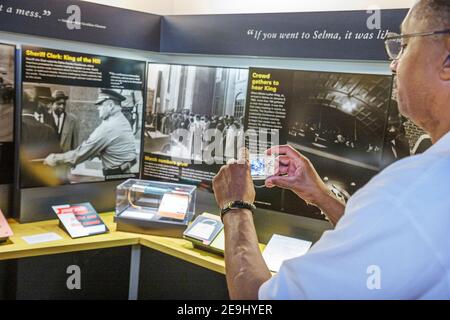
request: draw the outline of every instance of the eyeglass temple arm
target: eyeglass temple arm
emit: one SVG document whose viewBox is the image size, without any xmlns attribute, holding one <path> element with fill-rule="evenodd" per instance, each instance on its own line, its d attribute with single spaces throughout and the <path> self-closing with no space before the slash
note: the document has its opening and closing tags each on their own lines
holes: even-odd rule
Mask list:
<svg viewBox="0 0 450 320">
<path fill-rule="evenodd" d="M 427 36 L 443 34 L 450 34 L 450 29 L 447 29 L 445 30 L 430 32 L 416 33 L 403 35 L 399 35 L 390 37 L 386 37 L 385 41 L 386 40 L 395 40 L 404 38 L 408 38 L 420 36 Z"/>
</svg>

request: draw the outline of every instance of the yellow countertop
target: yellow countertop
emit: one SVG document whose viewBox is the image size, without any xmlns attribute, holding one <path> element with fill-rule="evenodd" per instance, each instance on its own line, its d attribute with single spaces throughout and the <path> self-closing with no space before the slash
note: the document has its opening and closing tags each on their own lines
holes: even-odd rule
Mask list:
<svg viewBox="0 0 450 320">
<path fill-rule="evenodd" d="M 8 221 L 15 235 L 5 243 L 0 245 L 0 260 L 6 260 L 63 253 L 116 247 L 134 245 L 141 245 L 208 269 L 220 273 L 225 274 L 225 267 L 224 258 L 215 254 L 200 250 L 194 248 L 192 243 L 183 239 L 146 235 L 116 231 L 116 225 L 113 220 L 115 214 L 111 213 L 106 213 L 100 215 L 111 232 L 105 234 L 75 239 L 72 239 L 64 230 L 59 227 L 59 220 L 54 220 L 24 224 L 20 224 L 16 221 L 12 219 Z M 52 232 L 57 234 L 63 239 L 55 241 L 31 245 L 25 242 L 22 237 L 35 235 Z M 265 246 L 261 245 L 261 251 Z"/>
<path fill-rule="evenodd" d="M 59 227 L 59 220 L 53 220 L 33 223 L 21 224 L 11 218 L 8 221 L 14 234 L 6 243 L 0 244 L 0 260 L 6 260 L 62 253 L 68 252 L 81 251 L 139 244 L 139 237 L 133 234 L 117 232 L 112 213 L 100 214 L 103 220 L 110 230 L 110 232 L 105 234 L 95 236 L 72 239 L 63 229 Z M 63 239 L 55 241 L 31 245 L 26 242 L 22 237 L 42 234 L 45 233 L 56 233 Z"/>
</svg>

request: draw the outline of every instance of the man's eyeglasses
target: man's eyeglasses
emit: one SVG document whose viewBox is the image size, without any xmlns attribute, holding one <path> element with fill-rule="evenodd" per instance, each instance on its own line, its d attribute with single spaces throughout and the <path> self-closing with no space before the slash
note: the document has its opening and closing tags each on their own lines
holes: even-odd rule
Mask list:
<svg viewBox="0 0 450 320">
<path fill-rule="evenodd" d="M 406 46 L 401 40 L 415 37 L 428 36 L 433 36 L 445 34 L 450 34 L 450 28 L 445 30 L 430 32 L 416 33 L 400 35 L 395 33 L 388 33 L 385 39 L 385 44 L 388 55 L 391 60 L 399 60 Z"/>
</svg>

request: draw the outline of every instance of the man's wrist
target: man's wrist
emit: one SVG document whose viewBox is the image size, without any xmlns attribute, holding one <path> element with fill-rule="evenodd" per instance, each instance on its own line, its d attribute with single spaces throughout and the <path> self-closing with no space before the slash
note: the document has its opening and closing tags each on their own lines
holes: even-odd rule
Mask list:
<svg viewBox="0 0 450 320">
<path fill-rule="evenodd" d="M 332 194 L 330 190 L 329 189 L 325 187 L 326 188 L 321 189 L 321 191 L 317 193 L 315 197 L 313 198 L 311 203 L 319 208 L 326 207 L 326 204 L 331 200 L 337 200 Z"/>
<path fill-rule="evenodd" d="M 222 220 L 225 215 L 226 215 L 231 211 L 239 209 L 247 209 L 253 212 L 256 210 L 256 206 L 252 202 L 241 200 L 233 200 L 235 201 L 230 201 L 223 205 L 222 204 L 221 212 L 221 216 Z"/>
<path fill-rule="evenodd" d="M 253 212 L 248 209 L 241 208 L 237 209 L 234 209 L 230 211 L 222 217 L 222 221 L 225 225 L 229 224 L 234 221 L 251 219 L 253 220 Z"/>
</svg>

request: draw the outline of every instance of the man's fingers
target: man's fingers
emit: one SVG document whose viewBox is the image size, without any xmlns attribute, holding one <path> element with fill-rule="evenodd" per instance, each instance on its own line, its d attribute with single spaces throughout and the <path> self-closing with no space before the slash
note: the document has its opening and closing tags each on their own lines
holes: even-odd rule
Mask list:
<svg viewBox="0 0 450 320">
<path fill-rule="evenodd" d="M 235 159 L 230 159 L 227 161 L 227 165 L 232 165 L 237 163 L 237 160 Z"/>
<path fill-rule="evenodd" d="M 290 146 L 288 145 L 282 145 L 280 146 L 276 146 L 269 148 L 271 149 L 266 150 L 266 154 L 269 155 L 277 154 L 280 155 L 284 155 L 291 159 L 300 159 L 305 160 L 306 158 L 299 152 Z"/>
<path fill-rule="evenodd" d="M 275 163 L 277 163 L 283 166 L 288 166 L 290 164 L 291 160 L 289 157 L 290 156 L 285 155 L 281 155 L 275 158 Z"/>
<path fill-rule="evenodd" d="M 289 166 L 287 166 L 279 165 L 277 162 L 274 167 L 274 176 L 283 175 L 287 174 L 289 171 Z"/>
<path fill-rule="evenodd" d="M 282 156 L 278 156 L 275 160 L 274 167 L 274 174 L 272 175 L 283 175 L 288 173 L 289 171 L 289 166 L 291 162 L 290 158 L 289 157 L 285 155 L 280 155 Z"/>
<path fill-rule="evenodd" d="M 274 176 L 269 178 L 265 181 L 265 183 L 266 187 L 271 188 L 275 186 L 286 189 L 292 189 L 294 186 L 295 177 L 279 176 Z"/>
<path fill-rule="evenodd" d="M 238 154 L 238 163 L 241 164 L 249 163 L 249 159 L 250 155 L 249 154 L 249 150 L 247 148 L 243 147 L 244 148 L 239 149 Z"/>
</svg>

